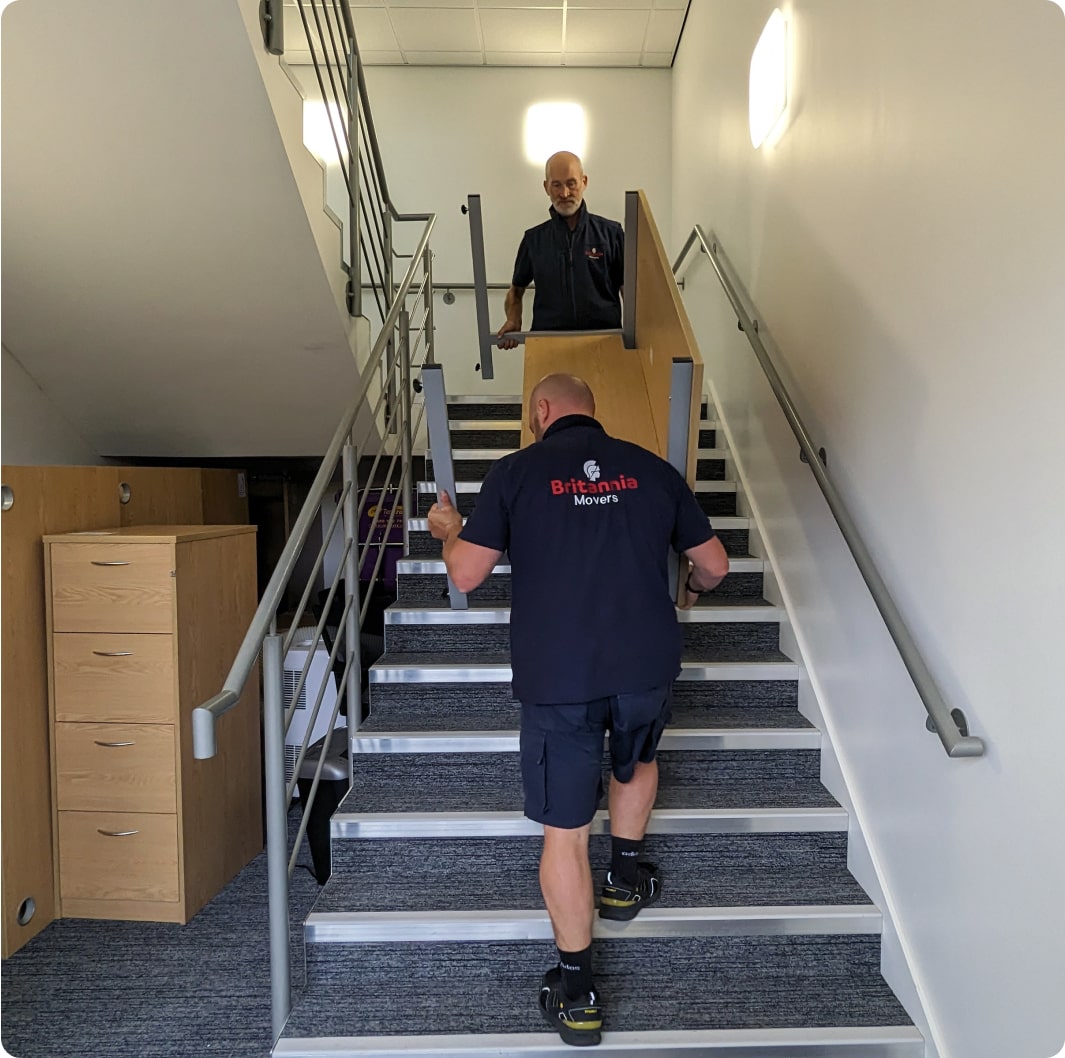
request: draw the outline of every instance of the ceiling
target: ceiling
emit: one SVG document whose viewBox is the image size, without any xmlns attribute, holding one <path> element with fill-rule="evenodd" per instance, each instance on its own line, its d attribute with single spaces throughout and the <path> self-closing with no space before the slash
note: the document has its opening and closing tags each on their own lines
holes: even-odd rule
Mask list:
<svg viewBox="0 0 1065 1058">
<path fill-rule="evenodd" d="M 360 49 L 365 65 L 634 67 L 662 68 L 671 66 L 690 0 L 453 0 L 350 0 Z M 297 64 L 311 61 L 297 0 L 285 0 L 285 61 Z"/>
</svg>

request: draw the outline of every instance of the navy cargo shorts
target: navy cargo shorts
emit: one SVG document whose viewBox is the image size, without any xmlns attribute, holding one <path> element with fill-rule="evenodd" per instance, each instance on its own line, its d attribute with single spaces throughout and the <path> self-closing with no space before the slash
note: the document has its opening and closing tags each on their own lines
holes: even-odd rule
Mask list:
<svg viewBox="0 0 1065 1058">
<path fill-rule="evenodd" d="M 522 704 L 520 755 L 524 797 L 524 815 L 539 823 L 565 829 L 577 829 L 591 822 L 602 798 L 604 735 L 609 730 L 611 770 L 618 782 L 626 783 L 632 780 L 636 762 L 652 763 L 664 728 L 670 720 L 671 684 L 640 693 L 615 695 L 582 703 L 551 705 Z"/>
</svg>

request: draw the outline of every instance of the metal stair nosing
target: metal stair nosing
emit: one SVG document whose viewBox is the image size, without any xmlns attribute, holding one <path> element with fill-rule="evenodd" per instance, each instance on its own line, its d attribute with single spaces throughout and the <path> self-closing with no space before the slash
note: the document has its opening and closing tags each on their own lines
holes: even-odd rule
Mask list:
<svg viewBox="0 0 1065 1058">
<path fill-rule="evenodd" d="M 628 923 L 595 918 L 593 926 L 594 938 L 635 938 L 758 935 L 881 935 L 883 926 L 882 913 L 873 905 L 819 904 L 815 905 L 778 905 L 679 907 L 650 907 Z M 312 912 L 306 917 L 304 935 L 308 944 L 344 943 L 496 941 L 552 940 L 552 924 L 545 909 L 509 909 L 492 911 L 467 910 L 338 912 Z"/>
<path fill-rule="evenodd" d="M 331 819 L 330 832 L 333 839 L 415 837 L 485 837 L 496 836 L 519 837 L 540 835 L 543 828 L 519 811 L 498 811 L 483 810 L 463 812 L 356 812 L 338 811 Z M 785 833 L 842 832 L 848 830 L 848 815 L 842 807 L 835 805 L 795 808 L 702 808 L 656 809 L 651 814 L 647 832 L 655 834 L 713 833 Z M 592 820 L 591 834 L 609 834 L 609 816 L 601 809 Z"/>
<path fill-rule="evenodd" d="M 519 732 L 515 730 L 487 731 L 385 731 L 353 734 L 348 743 L 353 754 L 412 753 L 517 753 L 519 748 Z M 817 750 L 821 748 L 821 732 L 816 728 L 684 728 L 670 727 L 664 733 L 658 747 L 664 752 L 682 750 L 723 751 L 727 752 L 763 750 Z"/>
<path fill-rule="evenodd" d="M 512 671 L 508 662 L 493 662 L 463 661 L 459 658 L 452 662 L 413 662 L 405 664 L 377 661 L 369 670 L 370 685 L 388 683 L 509 683 L 512 679 Z M 704 661 L 684 660 L 681 667 L 680 682 L 732 681 L 793 681 L 798 679 L 800 667 L 793 661 Z"/>
<path fill-rule="evenodd" d="M 729 1029 L 685 1031 L 603 1032 L 601 1044 L 594 1050 L 598 1058 L 644 1058 L 652 1053 L 657 1058 L 923 1058 L 925 1041 L 914 1026 L 891 1026 L 887 1027 Z M 573 1049 L 561 1043 L 555 1033 L 539 1033 L 467 1035 L 282 1038 L 274 1046 L 275 1058 L 356 1058 L 476 1058 L 564 1058 L 573 1054 Z"/>
</svg>

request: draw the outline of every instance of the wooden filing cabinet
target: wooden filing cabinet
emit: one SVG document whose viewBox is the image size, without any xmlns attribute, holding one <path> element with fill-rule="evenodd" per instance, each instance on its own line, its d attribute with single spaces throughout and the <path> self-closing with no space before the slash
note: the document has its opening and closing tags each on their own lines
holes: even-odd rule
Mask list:
<svg viewBox="0 0 1065 1058">
<path fill-rule="evenodd" d="M 208 760 L 193 759 L 191 711 L 220 689 L 256 607 L 255 527 L 250 526 L 184 525 L 131 527 L 44 537 L 49 650 L 50 718 L 57 903 L 60 916 L 186 922 L 262 849 L 260 710 L 257 673 L 252 674 L 240 703 L 217 722 L 217 756 Z"/>
</svg>

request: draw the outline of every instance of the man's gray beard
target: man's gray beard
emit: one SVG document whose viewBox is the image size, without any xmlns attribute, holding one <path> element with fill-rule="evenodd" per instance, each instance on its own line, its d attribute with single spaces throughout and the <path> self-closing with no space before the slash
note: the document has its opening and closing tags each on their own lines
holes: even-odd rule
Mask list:
<svg viewBox="0 0 1065 1058">
<path fill-rule="evenodd" d="M 554 206 L 557 212 L 563 215 L 568 215 L 574 213 L 579 209 L 580 203 L 575 203 L 571 201 Z"/>
</svg>

